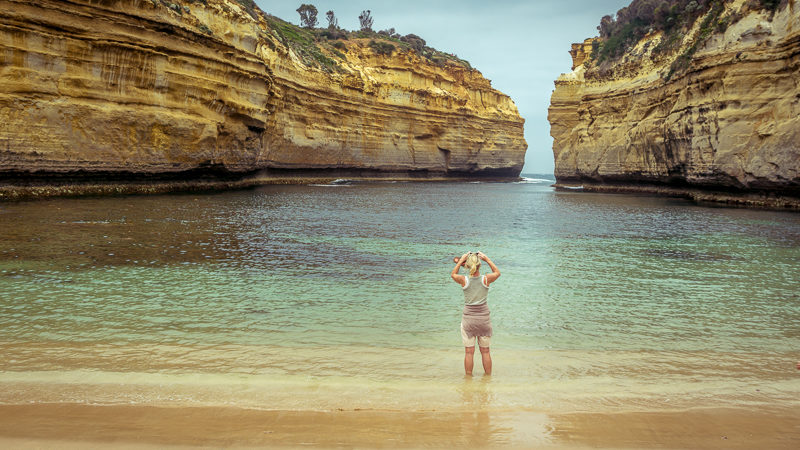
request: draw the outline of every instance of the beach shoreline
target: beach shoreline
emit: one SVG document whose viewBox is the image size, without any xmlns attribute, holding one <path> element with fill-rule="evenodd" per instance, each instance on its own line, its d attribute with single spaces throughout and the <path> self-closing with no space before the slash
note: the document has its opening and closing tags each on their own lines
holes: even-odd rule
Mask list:
<svg viewBox="0 0 800 450">
<path fill-rule="evenodd" d="M 26 404 L 22 405 L 0 405 L 0 446 L 7 448 L 92 448 L 113 446 L 118 448 L 197 447 L 253 448 L 257 447 L 370 448 L 466 447 L 479 448 L 735 448 L 795 448 L 800 438 L 800 412 L 780 409 L 758 411 L 739 408 L 610 413 L 586 412 L 554 414 L 518 410 L 434 411 L 361 410 L 313 411 L 260 410 L 231 407 L 162 407 L 135 405 Z"/>
</svg>

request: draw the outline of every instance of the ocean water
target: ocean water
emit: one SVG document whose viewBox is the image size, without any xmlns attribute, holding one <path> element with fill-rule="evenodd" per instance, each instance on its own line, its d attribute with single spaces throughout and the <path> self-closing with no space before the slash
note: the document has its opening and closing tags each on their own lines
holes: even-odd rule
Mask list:
<svg viewBox="0 0 800 450">
<path fill-rule="evenodd" d="M 800 402 L 800 301 L 800 215 L 781 212 L 698 206 L 679 199 L 553 191 L 551 177 L 531 175 L 516 183 L 339 183 L 309 186 L 272 186 L 222 193 L 43 200 L 0 205 L 0 403 L 69 402 L 98 404 L 223 405 L 282 410 L 336 410 L 340 409 L 541 411 L 546 412 L 667 410 L 699 407 L 798 408 Z M 473 379 L 464 376 L 459 326 L 462 298 L 460 287 L 449 279 L 453 256 L 479 249 L 491 257 L 503 273 L 488 295 L 495 333 L 492 344 L 494 376 L 483 378 L 478 356 Z"/>
</svg>

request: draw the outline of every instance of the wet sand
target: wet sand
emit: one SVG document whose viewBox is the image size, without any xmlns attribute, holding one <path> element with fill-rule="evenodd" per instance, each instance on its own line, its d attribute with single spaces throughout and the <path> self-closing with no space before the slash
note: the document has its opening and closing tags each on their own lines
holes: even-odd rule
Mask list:
<svg viewBox="0 0 800 450">
<path fill-rule="evenodd" d="M 96 406 L 68 404 L 37 404 L 33 405 L 0 405 L 0 448 L 85 448 L 113 446 L 119 448 L 191 447 L 198 446 L 212 447 L 417 448 L 421 447 L 516 448 L 759 448 L 782 449 L 797 448 L 800 441 L 800 411 L 751 411 L 740 409 L 709 409 L 667 412 L 595 413 L 578 413 L 555 415 L 522 411 L 481 411 L 477 412 L 348 410 L 324 412 L 312 411 L 269 411 L 219 407 Z"/>
</svg>

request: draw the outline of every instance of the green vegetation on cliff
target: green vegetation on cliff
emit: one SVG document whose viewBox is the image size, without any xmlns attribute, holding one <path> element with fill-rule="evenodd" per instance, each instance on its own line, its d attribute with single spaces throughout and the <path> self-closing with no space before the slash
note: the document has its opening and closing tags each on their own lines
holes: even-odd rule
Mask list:
<svg viewBox="0 0 800 450">
<path fill-rule="evenodd" d="M 471 69 L 469 62 L 460 58 L 456 55 L 439 51 L 426 45 L 425 40 L 414 34 L 402 35 L 396 33 L 394 28 L 377 32 L 366 26 L 357 31 L 348 31 L 338 27 L 333 11 L 329 11 L 327 15 L 329 23 L 328 27 L 318 28 L 311 26 L 308 19 L 303 19 L 307 26 L 302 27 L 258 10 L 273 36 L 283 45 L 292 49 L 307 65 L 318 67 L 327 71 L 340 71 L 339 61 L 345 61 L 348 46 L 360 39 L 369 40 L 367 46 L 377 54 L 385 56 L 391 55 L 397 50 L 406 52 L 411 51 L 437 65 L 442 66 L 450 64 Z M 249 7 L 252 0 L 235 0 Z M 305 5 L 305 11 L 314 5 Z"/>
<path fill-rule="evenodd" d="M 439 66 L 452 65 L 473 69 L 468 61 L 461 59 L 457 55 L 440 51 L 426 45 L 425 40 L 414 34 L 400 35 L 392 28 L 375 32 L 371 29 L 372 19 L 370 11 L 364 11 L 359 18 L 362 28 L 356 31 L 350 31 L 340 28 L 333 11 L 327 11 L 326 16 L 329 26 L 317 28 L 317 8 L 310 4 L 302 4 L 298 9 L 302 27 L 266 13 L 260 9 L 254 0 L 229 0 L 230 3 L 220 2 L 214 6 L 230 14 L 238 15 L 244 20 L 254 20 L 266 28 L 262 35 L 274 48 L 278 45 L 290 48 L 306 65 L 330 72 L 342 71 L 341 63 L 347 59 L 346 54 L 349 45 L 364 45 L 364 43 L 355 44 L 359 40 L 364 40 L 367 47 L 371 48 L 377 55 L 388 56 L 399 50 L 404 52 L 413 51 L 423 58 Z M 208 7 L 208 0 L 150 0 L 154 7 L 166 9 L 171 14 L 183 15 L 191 10 L 190 5 L 194 6 L 198 4 Z M 197 29 L 204 34 L 213 36 L 213 32 L 205 23 L 196 23 Z M 238 5 L 238 8 L 231 8 L 231 4 Z"/>
<path fill-rule="evenodd" d="M 700 35 L 693 46 L 694 50 L 714 31 L 725 31 L 726 27 L 739 18 L 723 16 L 724 4 L 733 0 L 633 0 L 630 5 L 618 10 L 615 18 L 609 15 L 602 18 L 597 29 L 600 35 L 599 43 L 592 53 L 591 59 L 599 64 L 609 61 L 614 61 L 622 56 L 641 39 L 652 32 L 664 31 L 664 37 L 654 50 L 655 54 L 668 53 L 676 48 L 682 34 L 692 27 L 698 18 L 704 17 Z M 787 0 L 750 0 L 750 8 L 774 11 L 787 2 Z"/>
<path fill-rule="evenodd" d="M 634 0 L 629 6 L 621 8 L 617 13 L 615 18 L 609 15 L 603 17 L 598 28 L 600 39 L 598 53 L 592 55 L 600 63 L 619 58 L 630 48 L 646 35 L 658 31 L 662 31 L 666 34 L 659 51 L 669 50 L 669 43 L 674 44 L 681 33 L 693 25 L 696 20 L 714 8 L 721 10 L 723 0 Z"/>
<path fill-rule="evenodd" d="M 723 14 L 726 4 L 734 0 L 634 0 L 629 6 L 621 8 L 614 17 L 607 15 L 602 18 L 598 27 L 599 37 L 593 44 L 591 54 L 586 66 L 608 66 L 622 57 L 644 37 L 656 32 L 662 32 L 663 36 L 652 51 L 652 56 L 656 58 L 673 54 L 677 51 L 687 32 L 691 29 L 698 19 L 702 19 L 699 30 L 692 38 L 691 44 L 674 59 L 667 75 L 667 80 L 676 72 L 687 68 L 692 57 L 699 47 L 715 32 L 724 32 L 729 25 L 737 21 L 739 17 Z M 748 8 L 765 10 L 773 12 L 786 4 L 788 0 L 749 0 Z"/>
</svg>

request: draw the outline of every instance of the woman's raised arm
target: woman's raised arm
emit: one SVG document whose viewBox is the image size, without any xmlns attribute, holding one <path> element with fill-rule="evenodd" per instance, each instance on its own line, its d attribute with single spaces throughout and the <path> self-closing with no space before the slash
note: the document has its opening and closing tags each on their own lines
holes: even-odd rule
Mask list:
<svg viewBox="0 0 800 450">
<path fill-rule="evenodd" d="M 486 275 L 486 284 L 489 285 L 500 277 L 500 272 L 496 265 L 484 254 L 482 252 L 478 252 L 478 257 L 489 265 L 492 270 L 492 272 Z"/>
<path fill-rule="evenodd" d="M 457 261 L 455 266 L 451 273 L 451 278 L 456 282 L 462 286 L 465 286 L 466 280 L 463 275 L 458 274 L 459 269 L 463 264 L 466 260 L 468 254 L 465 253 L 461 258 Z"/>
</svg>

